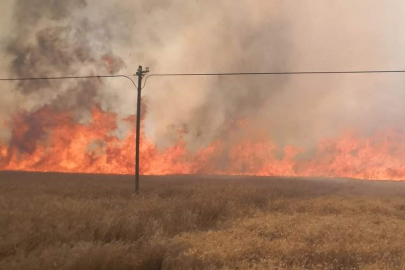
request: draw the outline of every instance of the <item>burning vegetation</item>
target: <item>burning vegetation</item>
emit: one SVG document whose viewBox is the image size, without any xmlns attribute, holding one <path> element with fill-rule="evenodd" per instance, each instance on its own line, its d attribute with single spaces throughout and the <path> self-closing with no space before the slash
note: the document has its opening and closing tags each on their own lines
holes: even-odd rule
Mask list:
<svg viewBox="0 0 405 270">
<path fill-rule="evenodd" d="M 279 176 L 318 176 L 400 180 L 405 178 L 405 169 L 402 162 L 404 155 L 405 146 L 401 143 L 404 132 L 400 129 L 381 132 L 369 138 L 363 138 L 350 131 L 337 137 L 325 139 L 318 143 L 316 152 L 310 160 L 299 156 L 305 150 L 292 146 L 287 146 L 281 149 L 264 133 L 252 138 L 247 138 L 231 144 L 220 140 L 214 141 L 207 147 L 194 151 L 188 150 L 180 132 L 177 142 L 168 148 L 161 150 L 142 133 L 141 144 L 141 173 L 154 175 L 177 174 L 213 174 Z M 112 134 L 117 128 L 117 114 L 104 111 L 96 104 L 91 104 L 91 122 L 84 124 L 76 123 L 73 111 L 57 111 L 49 106 L 45 106 L 31 113 L 19 113 L 7 126 L 12 132 L 10 142 L 1 145 L 1 169 L 6 170 L 24 170 L 29 171 L 122 174 L 134 174 L 135 132 L 134 117 L 123 119 L 131 128 L 123 140 Z M 236 125 L 234 132 L 245 127 Z"/>
<path fill-rule="evenodd" d="M 218 78 L 198 86 L 190 81 L 185 81 L 185 87 L 195 90 L 193 94 L 183 95 L 173 91 L 171 83 L 156 86 L 170 94 L 159 93 L 143 97 L 149 108 L 143 107 L 141 141 L 141 173 L 158 175 L 173 174 L 213 174 L 279 176 L 316 176 L 403 180 L 405 176 L 403 161 L 405 157 L 404 131 L 391 115 L 387 114 L 375 118 L 385 124 L 366 133 L 359 123 L 359 119 L 334 125 L 329 123 L 337 120 L 340 115 L 323 116 L 319 114 L 334 97 L 317 98 L 316 94 L 305 94 L 299 88 L 293 98 L 283 90 L 285 81 L 270 84 L 257 79 L 236 78 L 234 82 Z M 0 147 L 0 170 L 8 170 L 116 174 L 133 174 L 135 165 L 135 137 L 134 112 L 132 108 L 122 113 L 120 101 L 132 98 L 112 91 L 108 82 L 95 79 L 64 82 L 26 81 L 16 84 L 11 94 L 16 108 L 0 117 L 3 122 Z M 88 19 L 79 12 L 87 7 L 88 1 L 51 2 L 41 0 L 29 1 L 17 0 L 15 5 L 16 35 L 10 39 L 7 50 L 11 60 L 9 70 L 13 77 L 34 77 L 68 75 L 118 74 L 126 69 L 125 63 L 111 44 L 115 33 L 107 23 Z M 265 24 L 266 16 L 258 12 L 258 17 L 246 22 L 241 30 L 233 29 L 239 22 L 233 20 L 234 13 L 223 19 L 231 25 L 214 31 L 231 32 L 236 36 L 216 35 L 208 46 L 226 47 L 229 52 L 223 52 L 219 61 L 226 66 L 240 68 L 245 60 L 239 54 L 238 47 L 250 51 L 249 59 L 258 63 L 267 52 L 269 44 L 264 34 L 271 31 L 275 49 L 289 46 L 285 35 Z M 288 53 L 271 56 L 260 69 L 277 69 L 289 62 Z M 154 18 L 155 5 L 139 4 L 140 8 Z M 145 40 L 157 46 L 163 46 L 160 38 L 151 34 Z M 197 48 L 191 32 L 186 27 L 181 33 Z M 167 105 L 168 95 L 175 96 L 174 105 Z M 175 4 L 165 0 L 161 5 L 168 9 Z M 301 143 L 302 138 L 313 137 L 311 143 Z M 140 53 L 137 58 L 144 60 L 150 59 Z M 194 54 L 197 61 L 205 59 L 198 54 Z M 400 111 L 391 110 L 391 114 L 402 115 Z M 372 119 L 363 125 L 369 127 Z M 368 109 L 373 114 L 374 106 Z"/>
</svg>

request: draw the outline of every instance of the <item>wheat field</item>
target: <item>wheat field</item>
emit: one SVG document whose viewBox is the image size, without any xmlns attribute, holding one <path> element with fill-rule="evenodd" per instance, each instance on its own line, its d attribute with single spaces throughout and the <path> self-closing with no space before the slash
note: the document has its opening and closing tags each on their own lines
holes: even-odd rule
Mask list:
<svg viewBox="0 0 405 270">
<path fill-rule="evenodd" d="M 405 269 L 405 183 L 384 181 L 362 181 L 358 180 L 199 176 L 141 177 L 141 194 L 133 195 L 134 179 L 130 176 L 82 175 L 0 172 L 0 269 L 36 270 L 59 269 L 91 270 L 100 269 L 110 270 L 133 269 Z"/>
</svg>

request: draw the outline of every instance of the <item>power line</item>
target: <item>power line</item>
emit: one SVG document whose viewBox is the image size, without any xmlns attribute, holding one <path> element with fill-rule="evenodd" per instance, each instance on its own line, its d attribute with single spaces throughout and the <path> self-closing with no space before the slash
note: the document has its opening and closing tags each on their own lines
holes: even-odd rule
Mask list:
<svg viewBox="0 0 405 270">
<path fill-rule="evenodd" d="M 286 72 L 244 72 L 222 73 L 184 73 L 152 74 L 148 76 L 216 76 L 218 75 L 221 76 L 249 75 L 288 75 L 323 74 L 345 74 L 368 73 L 405 73 L 405 70 L 364 70 L 362 71 L 308 71 Z"/>
<path fill-rule="evenodd" d="M 308 71 L 286 72 L 241 72 L 219 73 L 170 73 L 152 74 L 146 77 L 142 89 L 145 87 L 148 78 L 153 77 L 160 77 L 158 76 L 164 77 L 187 76 L 238 76 L 261 75 L 314 75 L 337 74 L 361 74 L 384 73 L 405 73 L 405 70 L 359 70 L 355 71 Z"/>
<path fill-rule="evenodd" d="M 130 76 L 126 75 L 92 75 L 88 76 L 67 76 L 47 77 L 32 77 L 12 78 L 0 78 L 0 81 L 26 81 L 47 80 L 56 80 L 75 79 L 94 79 L 99 78 L 97 79 L 104 78 L 125 78 L 130 80 L 134 85 L 137 89 L 137 86 Z"/>
<path fill-rule="evenodd" d="M 271 75 L 314 75 L 337 74 L 360 74 L 383 73 L 405 73 L 405 70 L 359 70 L 355 71 L 313 71 L 279 72 L 241 72 L 219 73 L 161 73 L 153 74 L 146 76 L 142 90 L 145 86 L 147 81 L 150 77 L 154 77 L 195 76 L 238 76 Z M 33 77 L 11 78 L 0 78 L 0 81 L 23 81 L 46 80 L 52 80 L 75 79 L 114 78 L 118 77 L 122 77 L 131 80 L 133 84 L 137 87 L 136 83 L 130 78 L 135 75 L 120 75 L 101 75 L 79 76 L 68 76 L 46 77 Z"/>
<path fill-rule="evenodd" d="M 152 74 L 146 77 L 142 87 L 142 80 L 145 74 L 150 71 L 148 67 L 145 71 L 139 66 L 137 73 L 132 76 L 138 76 L 138 86 L 131 78 L 131 76 L 123 75 L 102 75 L 80 76 L 70 76 L 48 77 L 36 77 L 14 78 L 0 78 L 0 81 L 24 81 L 47 80 L 81 79 L 86 79 L 115 78 L 120 77 L 129 79 L 138 90 L 137 101 L 136 139 L 135 168 L 135 192 L 138 193 L 139 189 L 139 172 L 140 126 L 141 102 L 141 91 L 145 86 L 148 78 L 152 77 L 175 76 L 237 76 L 260 75 L 309 75 L 320 74 L 318 75 L 327 74 L 356 74 L 379 73 L 405 73 L 405 70 L 380 70 L 358 71 L 310 71 L 288 72 L 244 72 L 222 73 L 182 73 Z"/>
<path fill-rule="evenodd" d="M 0 78 L 0 81 L 18 81 L 37 80 L 54 80 L 73 79 L 77 79 L 96 78 L 103 78 L 122 77 L 130 77 L 126 75 L 92 75 L 90 76 L 68 76 L 48 77 L 32 77 L 12 78 Z"/>
</svg>

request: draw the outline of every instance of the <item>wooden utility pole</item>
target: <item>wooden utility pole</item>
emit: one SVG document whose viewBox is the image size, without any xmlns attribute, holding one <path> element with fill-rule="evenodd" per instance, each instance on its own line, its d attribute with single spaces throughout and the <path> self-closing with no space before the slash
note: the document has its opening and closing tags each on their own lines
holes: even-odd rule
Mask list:
<svg viewBox="0 0 405 270">
<path fill-rule="evenodd" d="M 142 66 L 139 66 L 139 67 L 136 74 L 138 76 L 137 95 L 137 108 L 136 129 L 136 142 L 135 167 L 135 192 L 138 193 L 139 191 L 139 159 L 140 139 L 140 133 L 141 111 L 141 100 L 142 80 L 144 75 L 149 72 L 149 68 L 146 68 L 146 70 L 142 71 Z"/>
</svg>

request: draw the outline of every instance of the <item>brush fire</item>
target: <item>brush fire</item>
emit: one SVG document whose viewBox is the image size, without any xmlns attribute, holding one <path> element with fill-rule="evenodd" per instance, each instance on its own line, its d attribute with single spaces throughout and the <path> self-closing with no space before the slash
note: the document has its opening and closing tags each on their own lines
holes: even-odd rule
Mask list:
<svg viewBox="0 0 405 270">
<path fill-rule="evenodd" d="M 405 157 L 405 145 L 401 143 L 405 132 L 400 129 L 382 131 L 368 138 L 362 138 L 352 131 L 348 131 L 337 137 L 323 139 L 318 143 L 316 153 L 310 160 L 299 157 L 304 150 L 291 144 L 281 149 L 263 132 L 257 131 L 259 135 L 244 139 L 230 145 L 226 142 L 220 140 L 214 141 L 204 148 L 194 151 L 188 150 L 182 138 L 184 131 L 179 133 L 177 141 L 165 149 L 160 149 L 142 132 L 140 153 L 141 157 L 141 173 L 149 175 L 182 174 L 214 174 L 276 176 L 309 176 L 344 177 L 370 179 L 389 179 L 398 180 L 405 179 L 405 169 L 402 161 Z M 46 106 L 32 113 L 19 113 L 5 126 L 12 131 L 12 136 L 8 144 L 1 144 L 1 170 L 7 170 L 83 173 L 121 174 L 133 174 L 135 158 L 135 117 L 129 117 L 122 120 L 132 127 L 123 139 L 111 134 L 117 129 L 117 114 L 104 111 L 96 103 L 91 108 L 91 122 L 86 124 L 76 123 L 73 111 L 56 111 L 50 107 Z M 236 132 L 246 127 L 239 122 L 231 132 Z"/>
<path fill-rule="evenodd" d="M 352 77 L 340 75 L 305 78 L 280 77 L 276 78 L 247 77 L 171 80 L 152 78 L 143 93 L 142 124 L 140 158 L 140 172 L 145 175 L 188 174 L 215 174 L 238 175 L 343 177 L 367 179 L 405 180 L 404 109 L 400 78 L 375 76 Z M 89 5 L 97 6 L 94 1 L 79 0 L 66 2 L 30 1 L 16 0 L 13 6 L 14 32 L 6 41 L 7 73 L 14 78 L 70 75 L 129 74 L 137 64 L 150 65 L 153 71 L 166 71 L 174 65 L 181 71 L 189 71 L 191 67 L 209 71 L 247 71 L 246 66 L 262 71 L 290 70 L 311 62 L 322 68 L 322 63 L 329 63 L 332 68 L 351 68 L 343 57 L 352 58 L 346 48 L 362 53 L 365 48 L 340 44 L 340 38 L 333 39 L 316 25 L 304 25 L 299 15 L 307 10 L 300 4 L 263 3 L 245 4 L 240 9 L 225 1 L 215 8 L 209 4 L 183 4 L 172 1 L 136 3 L 129 9 L 138 11 L 136 16 L 126 13 L 126 4 L 110 6 L 103 1 L 103 14 L 88 18 Z M 2 86 L 4 95 L 1 101 L 0 118 L 2 129 L 0 133 L 0 170 L 116 174 L 133 174 L 135 165 L 135 90 L 122 85 L 114 86 L 105 80 L 93 79 L 64 82 L 28 81 Z M 328 61 L 321 57 L 310 57 L 317 43 L 307 46 L 303 32 L 325 37 L 322 44 L 333 44 L 347 55 Z M 378 36 L 367 31 L 368 43 L 380 48 Z M 298 14 L 290 24 L 286 24 L 285 16 L 290 7 Z M 150 22 L 153 28 L 149 29 L 146 23 L 123 23 L 122 18 L 130 22 L 134 17 Z M 128 33 L 132 31 L 144 31 L 142 44 Z M 193 34 L 196 28 L 202 36 L 208 33 L 209 39 L 200 40 Z M 117 19 L 108 12 L 113 7 L 122 19 Z M 184 10 L 184 14 L 204 14 L 197 17 L 177 16 Z M 295 24 L 314 29 L 306 31 L 294 28 Z M 178 20 L 159 20 L 163 17 L 178 18 Z M 363 54 L 374 55 L 378 64 L 376 51 Z M 214 11 L 227 16 L 212 16 Z M 340 16 L 323 24 L 331 24 Z M 368 64 L 370 57 L 361 61 Z M 194 55 L 191 59 L 183 55 Z M 234 19 L 243 17 L 247 20 Z"/>
</svg>

